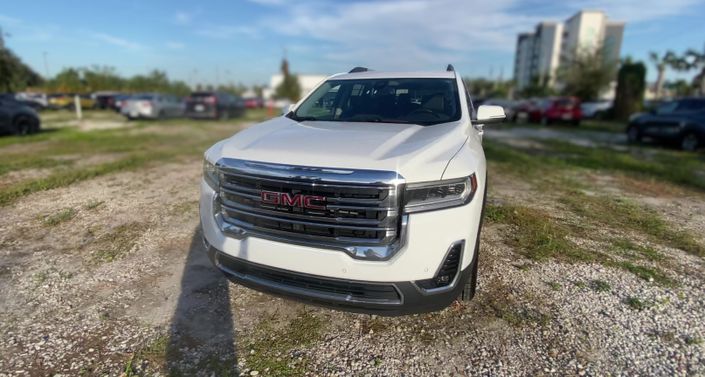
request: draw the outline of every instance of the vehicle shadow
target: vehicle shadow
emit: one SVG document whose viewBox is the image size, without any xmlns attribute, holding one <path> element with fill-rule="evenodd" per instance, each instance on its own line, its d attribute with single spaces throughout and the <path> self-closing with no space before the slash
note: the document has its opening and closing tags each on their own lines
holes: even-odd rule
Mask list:
<svg viewBox="0 0 705 377">
<path fill-rule="evenodd" d="M 230 304 L 229 280 L 211 264 L 202 241 L 202 231 L 199 225 L 195 230 L 191 241 L 182 276 L 180 294 L 171 322 L 167 347 L 165 356 L 169 375 L 188 375 L 203 374 L 230 375 L 238 373 L 237 364 L 235 331 L 233 315 Z"/>
</svg>

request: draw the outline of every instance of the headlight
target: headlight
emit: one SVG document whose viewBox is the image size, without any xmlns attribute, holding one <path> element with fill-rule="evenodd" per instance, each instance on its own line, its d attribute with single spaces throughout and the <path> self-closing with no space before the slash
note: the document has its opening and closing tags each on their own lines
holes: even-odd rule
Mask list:
<svg viewBox="0 0 705 377">
<path fill-rule="evenodd" d="M 218 191 L 219 189 L 219 174 L 217 169 L 215 165 L 206 159 L 204 157 L 203 166 L 203 176 L 205 180 L 208 184 L 213 190 Z"/>
<path fill-rule="evenodd" d="M 477 182 L 475 173 L 467 177 L 431 182 L 415 183 L 407 185 L 404 195 L 404 212 L 411 213 L 435 210 L 465 205 L 472 199 L 477 188 Z"/>
</svg>

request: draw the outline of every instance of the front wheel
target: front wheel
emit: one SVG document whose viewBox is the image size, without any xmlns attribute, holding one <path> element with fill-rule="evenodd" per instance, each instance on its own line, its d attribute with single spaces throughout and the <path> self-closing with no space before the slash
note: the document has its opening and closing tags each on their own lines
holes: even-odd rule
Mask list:
<svg viewBox="0 0 705 377">
<path fill-rule="evenodd" d="M 691 133 L 686 134 L 681 141 L 681 149 L 685 151 L 696 151 L 700 146 L 700 141 L 697 134 L 691 132 Z"/>
<path fill-rule="evenodd" d="M 28 134 L 32 133 L 34 127 L 30 118 L 26 116 L 19 116 L 14 123 L 14 131 L 15 135 L 24 136 L 28 135 Z"/>
</svg>

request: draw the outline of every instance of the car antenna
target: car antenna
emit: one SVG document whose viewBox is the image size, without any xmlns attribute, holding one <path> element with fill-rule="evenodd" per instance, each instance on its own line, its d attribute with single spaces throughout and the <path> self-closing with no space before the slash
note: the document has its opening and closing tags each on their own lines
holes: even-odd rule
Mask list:
<svg viewBox="0 0 705 377">
<path fill-rule="evenodd" d="M 446 71 L 451 72 L 455 72 L 455 70 L 452 64 L 448 64 L 446 70 Z"/>
</svg>

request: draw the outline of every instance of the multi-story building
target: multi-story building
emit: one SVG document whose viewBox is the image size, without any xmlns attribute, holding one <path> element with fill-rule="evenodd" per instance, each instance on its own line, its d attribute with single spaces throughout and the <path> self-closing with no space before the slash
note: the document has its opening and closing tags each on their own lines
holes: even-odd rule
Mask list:
<svg viewBox="0 0 705 377">
<path fill-rule="evenodd" d="M 613 62 L 619 60 L 624 27 L 624 23 L 609 21 L 603 11 L 582 10 L 562 23 L 556 22 L 542 22 L 537 25 L 534 33 L 523 33 L 518 35 L 515 62 L 514 77 L 519 90 L 529 86 L 533 79 L 553 87 L 559 84 L 556 80 L 556 71 L 562 66 L 570 64 L 577 53 L 588 52 L 602 47 L 604 60 Z"/>
</svg>

